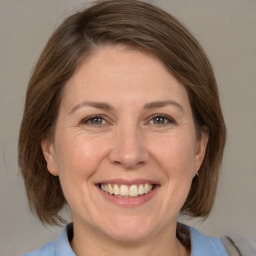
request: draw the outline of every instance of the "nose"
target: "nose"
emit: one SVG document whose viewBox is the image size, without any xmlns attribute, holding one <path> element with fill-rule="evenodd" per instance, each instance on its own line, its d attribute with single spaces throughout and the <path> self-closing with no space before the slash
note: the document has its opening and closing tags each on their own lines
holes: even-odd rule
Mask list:
<svg viewBox="0 0 256 256">
<path fill-rule="evenodd" d="M 120 166 L 126 170 L 135 170 L 140 167 L 144 165 L 149 159 L 149 153 L 145 145 L 141 131 L 137 128 L 130 128 L 126 127 L 125 129 L 120 129 L 115 135 L 113 146 L 109 154 L 109 158 L 112 164 Z"/>
</svg>

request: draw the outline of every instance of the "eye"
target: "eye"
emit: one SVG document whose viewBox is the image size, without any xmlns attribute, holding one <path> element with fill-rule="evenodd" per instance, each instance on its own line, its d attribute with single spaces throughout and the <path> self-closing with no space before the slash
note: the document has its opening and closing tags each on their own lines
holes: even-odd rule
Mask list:
<svg viewBox="0 0 256 256">
<path fill-rule="evenodd" d="M 83 120 L 82 119 L 82 124 L 86 125 L 99 126 L 107 124 L 106 120 L 100 115 L 96 115 L 88 117 Z"/>
<path fill-rule="evenodd" d="M 161 114 L 156 114 L 152 116 L 149 122 L 149 124 L 160 125 L 166 125 L 174 123 L 174 121 L 171 117 Z"/>
</svg>

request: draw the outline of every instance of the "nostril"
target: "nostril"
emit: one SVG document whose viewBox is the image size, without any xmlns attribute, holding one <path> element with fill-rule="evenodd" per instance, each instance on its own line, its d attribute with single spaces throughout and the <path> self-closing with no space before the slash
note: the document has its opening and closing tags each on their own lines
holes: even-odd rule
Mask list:
<svg viewBox="0 0 256 256">
<path fill-rule="evenodd" d="M 140 137 L 139 137 L 135 134 L 131 135 L 131 132 L 128 133 L 124 131 L 118 138 L 115 145 L 109 153 L 109 158 L 112 163 L 112 164 L 121 166 L 125 169 L 129 169 L 131 170 L 136 169 L 144 164 L 148 161 L 149 157 L 146 147 L 145 148 L 143 144 Z"/>
<path fill-rule="evenodd" d="M 144 165 L 145 162 L 143 161 L 138 161 L 135 159 L 131 159 L 131 158 L 129 159 L 124 159 L 120 161 L 116 161 L 112 163 L 119 166 L 120 166 L 124 169 L 127 170 L 133 170 L 138 168 Z"/>
</svg>

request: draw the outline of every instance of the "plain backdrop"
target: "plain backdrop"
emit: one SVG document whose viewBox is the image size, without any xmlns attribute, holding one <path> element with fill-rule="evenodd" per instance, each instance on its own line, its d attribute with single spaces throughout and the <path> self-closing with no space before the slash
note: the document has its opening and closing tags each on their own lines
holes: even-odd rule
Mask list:
<svg viewBox="0 0 256 256">
<path fill-rule="evenodd" d="M 220 236 L 229 233 L 241 233 L 256 239 L 256 113 L 256 0 L 159 0 L 150 2 L 156 4 L 174 15 L 184 23 L 198 39 L 205 49 L 213 65 L 216 75 L 220 90 L 220 95 L 228 131 L 228 137 L 214 211 L 204 224 L 196 220 L 188 222 L 193 226 L 210 235 Z M 59 234 L 61 228 L 51 227 L 45 227 L 29 212 L 23 182 L 17 166 L 17 141 L 24 103 L 26 87 L 33 67 L 41 51 L 50 35 L 63 19 L 74 11 L 82 8 L 87 1 L 55 0 L 0 0 L 0 125 L 0 248 L 0 256 L 7 256 L 18 255 L 36 248 L 53 239 Z"/>
</svg>

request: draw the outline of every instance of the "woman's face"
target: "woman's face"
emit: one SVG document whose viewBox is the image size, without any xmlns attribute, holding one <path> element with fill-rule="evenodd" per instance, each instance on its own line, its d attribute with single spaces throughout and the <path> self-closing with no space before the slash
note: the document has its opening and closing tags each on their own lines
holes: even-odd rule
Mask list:
<svg viewBox="0 0 256 256">
<path fill-rule="evenodd" d="M 197 140 L 191 109 L 187 93 L 184 87 L 172 76 L 158 59 L 150 55 L 134 50 L 119 46 L 100 48 L 82 63 L 68 82 L 65 87 L 56 125 L 54 141 L 43 141 L 42 146 L 50 173 L 59 176 L 64 195 L 71 209 L 75 230 L 83 229 L 93 234 L 124 241 L 136 241 L 155 237 L 175 231 L 178 214 L 186 199 L 193 179 L 202 162 L 207 141 L 207 134 L 203 133 L 201 139 Z"/>
</svg>

